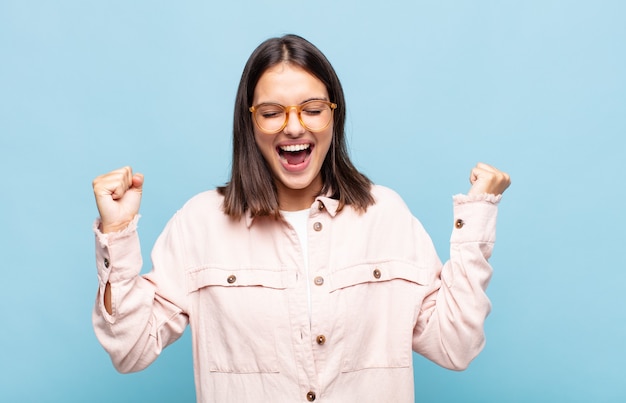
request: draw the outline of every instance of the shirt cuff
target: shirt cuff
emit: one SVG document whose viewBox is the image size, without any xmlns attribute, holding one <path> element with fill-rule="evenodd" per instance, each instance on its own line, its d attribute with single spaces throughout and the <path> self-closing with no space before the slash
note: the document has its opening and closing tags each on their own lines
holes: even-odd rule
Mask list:
<svg viewBox="0 0 626 403">
<path fill-rule="evenodd" d="M 94 220 L 93 229 L 95 236 L 96 264 L 100 286 L 104 286 L 108 282 L 113 283 L 122 280 L 132 278 L 140 272 L 142 264 L 141 253 L 137 231 L 138 221 L 140 216 L 136 215 L 126 228 L 117 232 L 103 233 L 100 230 L 100 219 Z"/>
<path fill-rule="evenodd" d="M 478 242 L 485 243 L 495 243 L 497 211 L 497 207 L 503 195 L 484 194 L 474 195 L 466 195 L 460 194 L 453 197 L 453 209 L 454 213 L 453 230 L 450 241 L 452 243 Z"/>
</svg>

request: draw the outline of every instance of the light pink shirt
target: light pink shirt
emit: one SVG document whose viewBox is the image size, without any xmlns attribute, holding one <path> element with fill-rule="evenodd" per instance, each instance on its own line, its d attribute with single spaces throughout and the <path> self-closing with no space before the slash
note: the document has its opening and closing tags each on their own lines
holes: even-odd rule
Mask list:
<svg viewBox="0 0 626 403">
<path fill-rule="evenodd" d="M 426 232 L 396 193 L 379 185 L 371 190 L 377 202 L 361 215 L 348 206 L 338 213 L 336 200 L 319 196 L 311 207 L 308 220 L 308 252 L 310 277 L 306 279 L 302 251 L 296 232 L 287 224 L 267 218 L 232 220 L 221 211 L 222 197 L 212 190 L 193 197 L 170 221 L 152 249 L 153 272 L 140 277 L 142 262 L 135 220 L 124 232 L 102 234 L 95 228 L 99 291 L 93 317 L 96 335 L 121 373 L 144 369 L 191 324 L 197 401 L 201 402 L 414 402 L 412 350 L 449 369 L 464 370 L 484 345 L 483 323 L 491 307 L 485 292 L 492 270 L 487 261 L 493 249 L 498 198 L 487 194 L 479 197 L 455 196 L 450 259 L 443 267 Z M 113 314 L 109 315 L 104 309 L 102 296 L 107 282 L 111 283 Z M 307 300 L 307 280 L 311 290 L 311 318 Z"/>
</svg>

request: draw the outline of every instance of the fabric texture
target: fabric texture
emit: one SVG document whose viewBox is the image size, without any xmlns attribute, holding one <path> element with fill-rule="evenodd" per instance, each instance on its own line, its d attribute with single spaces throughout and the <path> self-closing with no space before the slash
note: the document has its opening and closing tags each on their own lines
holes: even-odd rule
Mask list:
<svg viewBox="0 0 626 403">
<path fill-rule="evenodd" d="M 199 194 L 186 203 L 169 222 L 153 248 L 151 273 L 141 276 L 142 261 L 136 219 L 122 232 L 102 234 L 94 223 L 99 288 L 92 319 L 96 335 L 121 373 L 144 369 L 190 325 L 192 336 L 196 393 L 198 402 L 307 402 L 407 402 L 414 402 L 412 350 L 444 367 L 456 370 L 464 370 L 484 346 L 484 321 L 491 308 L 485 292 L 493 271 L 488 263 L 494 245 L 498 197 L 455 195 L 449 261 L 443 266 L 428 235 L 398 195 L 386 187 L 374 186 L 372 192 L 377 202 L 362 215 L 348 206 L 338 213 L 336 200 L 319 196 L 310 208 L 308 219 L 308 266 L 312 308 L 310 319 L 303 256 L 297 233 L 289 224 L 266 217 L 232 220 L 221 211 L 222 197 L 214 190 Z M 112 315 L 107 314 L 102 300 L 107 281 L 111 284 Z"/>
</svg>

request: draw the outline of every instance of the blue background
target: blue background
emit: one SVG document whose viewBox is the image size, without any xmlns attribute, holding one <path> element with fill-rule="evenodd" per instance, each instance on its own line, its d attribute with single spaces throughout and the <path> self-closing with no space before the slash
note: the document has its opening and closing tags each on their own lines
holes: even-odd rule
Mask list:
<svg viewBox="0 0 626 403">
<path fill-rule="evenodd" d="M 478 161 L 486 161 L 510 173 L 513 183 L 501 205 L 496 249 L 492 261 L 495 272 L 489 291 L 494 307 L 486 325 L 487 347 L 466 371 L 457 373 L 440 368 L 420 357 L 414 358 L 417 401 L 460 402 L 625 402 L 626 321 L 625 190 L 626 80 L 626 2 L 618 1 L 318 1 L 309 2 L 109 1 L 0 1 L 0 319 L 0 402 L 191 402 L 195 400 L 189 334 L 166 350 L 148 370 L 132 375 L 118 375 L 91 330 L 91 311 L 97 285 L 91 226 L 96 213 L 90 182 L 97 175 L 127 164 L 146 175 L 140 232 L 146 261 L 154 241 L 170 216 L 192 195 L 225 182 L 229 172 L 233 100 L 242 68 L 251 51 L 265 38 L 293 32 L 310 39 L 330 58 L 343 83 L 348 103 L 348 137 L 353 160 L 371 178 L 398 191 L 432 236 L 442 259 L 448 259 L 447 245 L 451 228 L 451 195 L 467 191 L 469 170 Z"/>
</svg>

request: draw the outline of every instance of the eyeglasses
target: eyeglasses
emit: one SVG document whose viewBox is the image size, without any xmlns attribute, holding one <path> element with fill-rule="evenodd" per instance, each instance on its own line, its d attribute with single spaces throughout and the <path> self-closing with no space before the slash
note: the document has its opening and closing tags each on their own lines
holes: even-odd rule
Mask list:
<svg viewBox="0 0 626 403">
<path fill-rule="evenodd" d="M 272 103 L 264 103 L 250 107 L 249 109 L 258 128 L 267 134 L 275 134 L 281 131 L 287 126 L 289 113 L 292 109 L 296 110 L 300 122 L 303 127 L 310 131 L 315 132 L 323 130 L 328 127 L 332 120 L 334 110 L 337 108 L 337 104 L 328 101 L 320 100 L 311 100 L 298 105 L 288 106 Z"/>
</svg>

